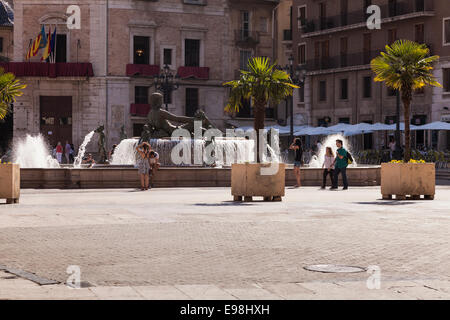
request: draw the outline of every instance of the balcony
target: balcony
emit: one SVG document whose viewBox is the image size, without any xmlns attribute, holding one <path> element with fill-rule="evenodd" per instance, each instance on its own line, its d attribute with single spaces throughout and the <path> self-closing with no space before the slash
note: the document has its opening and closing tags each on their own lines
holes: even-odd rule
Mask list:
<svg viewBox="0 0 450 320">
<path fill-rule="evenodd" d="M 324 58 L 311 59 L 306 61 L 306 70 L 311 72 L 312 71 L 328 70 L 333 69 L 352 67 L 368 65 L 372 59 L 379 55 L 381 50 L 374 51 L 362 52 L 350 54 L 342 54 L 338 56 L 335 56 Z"/>
<path fill-rule="evenodd" d="M 209 80 L 209 67 L 197 67 L 187 66 L 183 66 L 178 68 L 178 74 L 181 79 L 196 78 L 194 79 L 205 80 Z"/>
<path fill-rule="evenodd" d="M 160 72 L 160 67 L 157 65 L 137 64 L 127 64 L 126 69 L 126 75 L 131 77 L 132 76 L 145 76 L 152 77 L 159 74 Z"/>
<path fill-rule="evenodd" d="M 329 17 L 321 17 L 317 19 L 312 19 L 304 20 L 303 33 L 303 37 L 315 36 L 345 30 L 362 27 L 366 27 L 366 22 L 369 16 L 362 7 L 361 10 Z M 398 20 L 405 18 L 412 18 L 420 16 L 434 16 L 434 8 L 433 1 L 419 0 L 404 0 L 381 6 L 380 7 L 381 11 L 382 23 Z"/>
<path fill-rule="evenodd" d="M 259 42 L 259 33 L 255 31 L 251 31 L 246 29 L 238 29 L 240 30 L 235 30 L 235 42 L 237 46 L 242 47 L 252 47 L 256 46 Z"/>
<path fill-rule="evenodd" d="M 0 66 L 7 72 L 13 73 L 17 77 L 47 77 L 51 78 L 64 77 L 93 77 L 94 75 L 92 65 L 91 63 L 64 63 L 18 62 L 1 62 Z"/>
<path fill-rule="evenodd" d="M 150 110 L 150 104 L 131 104 L 130 107 L 130 114 L 134 116 L 148 117 L 147 116 Z"/>
</svg>

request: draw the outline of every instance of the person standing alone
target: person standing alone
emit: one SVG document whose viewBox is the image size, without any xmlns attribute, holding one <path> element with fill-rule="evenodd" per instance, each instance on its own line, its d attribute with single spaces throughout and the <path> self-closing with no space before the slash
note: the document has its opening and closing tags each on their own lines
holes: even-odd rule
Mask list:
<svg viewBox="0 0 450 320">
<path fill-rule="evenodd" d="M 65 157 L 68 165 L 69 163 L 70 165 L 70 154 L 72 149 L 70 143 L 69 145 L 69 141 L 66 140 L 65 149 Z"/>
<path fill-rule="evenodd" d="M 334 170 L 335 162 L 334 155 L 333 151 L 331 147 L 326 147 L 326 153 L 324 157 L 324 162 L 322 166 L 323 169 L 324 167 L 323 176 L 323 181 L 321 189 L 325 189 L 326 187 L 326 179 L 329 174 L 330 176 L 332 187 L 334 184 Z"/>
<path fill-rule="evenodd" d="M 331 190 L 338 189 L 338 184 L 339 174 L 342 174 L 343 184 L 344 185 L 343 190 L 347 190 L 348 188 L 348 183 L 347 178 L 346 171 L 348 164 L 348 154 L 347 150 L 343 148 L 343 141 L 338 139 L 336 142 L 337 149 L 336 156 L 334 173 L 333 186 L 329 189 Z"/>
<path fill-rule="evenodd" d="M 296 188 L 301 187 L 301 183 L 300 168 L 302 164 L 302 160 L 303 150 L 301 140 L 298 138 L 296 138 L 289 148 L 291 150 L 295 150 L 294 167 L 294 173 L 296 178 L 297 184 L 293 187 Z"/>
<path fill-rule="evenodd" d="M 56 147 L 56 157 L 59 164 L 63 163 L 62 162 L 63 146 L 62 148 L 61 142 L 58 142 L 57 146 Z"/>
</svg>

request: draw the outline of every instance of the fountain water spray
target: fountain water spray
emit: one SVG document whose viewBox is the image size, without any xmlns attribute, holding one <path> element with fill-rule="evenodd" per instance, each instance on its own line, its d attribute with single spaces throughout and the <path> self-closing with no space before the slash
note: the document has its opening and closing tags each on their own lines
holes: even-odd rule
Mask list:
<svg viewBox="0 0 450 320">
<path fill-rule="evenodd" d="M 331 147 L 336 157 L 336 149 L 337 151 L 336 142 L 338 139 L 343 141 L 343 147 L 352 154 L 352 146 L 348 140 L 341 134 L 335 134 L 326 137 L 321 143 L 322 145 L 322 149 L 318 151 L 318 154 L 312 157 L 309 163 L 309 167 L 316 168 L 321 168 L 324 161 L 324 157 L 326 152 L 326 147 Z M 353 162 L 349 167 L 357 167 L 357 163 L 356 163 L 355 158 Z"/>
<path fill-rule="evenodd" d="M 19 164 L 21 168 L 59 168 L 60 166 L 57 160 L 52 157 L 50 153 L 50 148 L 48 144 L 45 140 L 43 136 L 39 134 L 40 135 L 35 136 L 27 135 L 25 139 L 21 139 L 14 147 L 13 154 L 13 162 Z"/>
<path fill-rule="evenodd" d="M 86 149 L 87 144 L 90 142 L 95 132 L 94 131 L 90 131 L 85 137 L 83 142 L 79 148 L 78 154 L 75 159 L 74 162 L 74 168 L 80 168 Z"/>
</svg>

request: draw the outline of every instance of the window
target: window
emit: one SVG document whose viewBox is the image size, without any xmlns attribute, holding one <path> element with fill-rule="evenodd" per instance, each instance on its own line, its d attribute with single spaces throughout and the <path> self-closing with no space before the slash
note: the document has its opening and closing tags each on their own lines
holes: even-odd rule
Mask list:
<svg viewBox="0 0 450 320">
<path fill-rule="evenodd" d="M 443 73 L 443 86 L 444 92 L 450 92 L 450 68 L 444 68 L 442 69 Z"/>
<path fill-rule="evenodd" d="M 326 82 L 327 81 L 323 80 L 319 82 L 319 101 L 326 101 Z"/>
<path fill-rule="evenodd" d="M 302 85 L 298 90 L 299 98 L 299 102 L 304 103 L 305 101 L 304 89 L 304 85 Z"/>
<path fill-rule="evenodd" d="M 144 127 L 144 123 L 134 123 L 133 126 L 133 135 L 134 137 L 138 137 L 142 135 L 142 132 Z"/>
<path fill-rule="evenodd" d="M 372 5 L 372 1 L 370 0 L 363 0 L 363 13 L 367 20 L 367 18 L 371 15 L 367 13 L 367 8 Z"/>
<path fill-rule="evenodd" d="M 3 37 L 0 37 L 0 52 L 3 52 Z"/>
<path fill-rule="evenodd" d="M 67 62 L 67 35 L 63 34 L 57 34 L 56 51 L 56 62 L 59 63 L 63 63 Z"/>
<path fill-rule="evenodd" d="M 163 64 L 166 65 L 172 65 L 172 49 L 166 48 L 164 48 L 163 51 Z"/>
<path fill-rule="evenodd" d="M 268 19 L 265 17 L 260 17 L 260 32 L 265 33 L 269 32 L 268 31 Z"/>
<path fill-rule="evenodd" d="M 198 110 L 199 104 L 199 92 L 198 88 L 186 88 L 186 101 L 185 99 L 186 105 L 186 116 L 190 116 L 190 117 L 194 116 L 196 111 Z"/>
<path fill-rule="evenodd" d="M 390 87 L 387 87 L 387 94 L 389 97 L 393 97 L 397 95 L 397 90 L 394 89 Z"/>
<path fill-rule="evenodd" d="M 397 39 L 397 30 L 395 29 L 389 29 L 388 32 L 388 44 L 390 44 L 394 43 Z"/>
<path fill-rule="evenodd" d="M 250 35 L 250 13 L 247 11 L 241 11 L 241 26 L 242 36 L 244 39 L 249 37 Z"/>
<path fill-rule="evenodd" d="M 319 3 L 320 21 L 320 26 L 322 30 L 327 28 L 326 8 L 326 3 L 324 2 L 320 3 Z"/>
<path fill-rule="evenodd" d="M 388 1 L 389 17 L 397 16 L 397 0 L 390 0 Z"/>
<path fill-rule="evenodd" d="M 298 9 L 298 27 L 299 29 L 305 25 L 306 23 L 306 6 L 299 6 Z"/>
<path fill-rule="evenodd" d="M 340 40 L 340 57 L 341 67 L 346 67 L 348 64 L 347 58 L 348 46 L 348 38 L 346 37 L 342 37 Z"/>
<path fill-rule="evenodd" d="M 371 53 L 371 34 L 369 33 L 367 33 L 363 35 L 363 57 L 364 61 L 363 62 L 364 64 L 368 64 L 370 63 Z"/>
<path fill-rule="evenodd" d="M 185 66 L 198 67 L 200 66 L 200 40 L 194 39 L 185 39 Z"/>
<path fill-rule="evenodd" d="M 340 99 L 345 100 L 349 99 L 348 98 L 348 79 L 341 79 L 340 83 L 341 85 L 341 90 Z"/>
<path fill-rule="evenodd" d="M 450 45 L 450 17 L 448 18 L 444 18 L 443 21 L 443 44 L 446 45 Z"/>
<path fill-rule="evenodd" d="M 372 78 L 369 76 L 363 78 L 363 98 L 371 98 L 371 90 Z"/>
<path fill-rule="evenodd" d="M 150 62 L 150 38 L 145 36 L 134 36 L 134 64 L 149 64 Z"/>
<path fill-rule="evenodd" d="M 138 104 L 148 104 L 149 102 L 149 96 L 148 94 L 149 88 L 144 86 L 136 86 L 135 89 L 135 103 Z"/>
<path fill-rule="evenodd" d="M 350 118 L 346 117 L 342 118 L 339 118 L 338 124 L 339 123 L 351 124 L 350 123 Z"/>
<path fill-rule="evenodd" d="M 252 54 L 251 50 L 240 50 L 240 69 L 243 70 L 248 70 L 248 60 L 251 58 Z"/>
<path fill-rule="evenodd" d="M 419 24 L 415 25 L 415 41 L 419 43 L 424 43 L 424 24 Z"/>
<path fill-rule="evenodd" d="M 348 24 L 347 16 L 348 12 L 348 0 L 340 0 L 340 7 L 341 21 L 341 25 L 344 26 Z"/>
<path fill-rule="evenodd" d="M 305 64 L 306 62 L 306 44 L 299 44 L 298 47 L 298 54 L 297 61 L 298 59 L 298 64 Z"/>
<path fill-rule="evenodd" d="M 206 5 L 206 0 L 183 0 L 184 4 L 195 5 Z"/>
<path fill-rule="evenodd" d="M 236 117 L 241 118 L 251 118 L 252 116 L 251 99 L 242 99 L 242 105 L 236 115 Z"/>
</svg>

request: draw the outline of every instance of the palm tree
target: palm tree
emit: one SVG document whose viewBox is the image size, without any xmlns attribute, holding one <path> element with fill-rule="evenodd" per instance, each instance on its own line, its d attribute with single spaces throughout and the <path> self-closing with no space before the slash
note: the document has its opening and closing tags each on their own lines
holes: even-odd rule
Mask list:
<svg viewBox="0 0 450 320">
<path fill-rule="evenodd" d="M 264 129 L 265 115 L 265 109 L 269 102 L 277 104 L 287 97 L 293 95 L 293 89 L 299 87 L 294 85 L 289 75 L 285 72 L 277 68 L 275 64 L 270 64 L 268 57 L 255 57 L 248 60 L 248 71 L 241 70 L 239 79 L 228 82 L 223 85 L 231 87 L 231 91 L 229 101 L 226 107 L 226 112 L 237 112 L 242 106 L 243 101 L 252 99 L 254 107 L 254 128 L 256 132 L 257 140 L 257 161 L 260 162 L 259 151 L 259 130 Z"/>
<path fill-rule="evenodd" d="M 384 82 L 389 87 L 400 91 L 401 97 L 404 107 L 405 139 L 405 151 L 404 159 L 407 163 L 411 158 L 410 133 L 410 107 L 413 91 L 424 87 L 428 85 L 442 87 L 436 80 L 432 73 L 432 64 L 440 57 L 436 56 L 430 56 L 430 52 L 425 44 L 421 44 L 408 40 L 398 40 L 390 46 L 386 46 L 386 52 L 381 52 L 381 55 L 371 61 L 371 67 L 376 75 L 374 81 Z"/>
<path fill-rule="evenodd" d="M 10 107 L 12 103 L 16 101 L 16 97 L 22 96 L 23 94 L 22 90 L 27 86 L 22 84 L 16 79 L 14 74 L 10 73 L 5 73 L 4 69 L 0 67 L 0 120 L 4 119 L 10 111 Z"/>
</svg>

